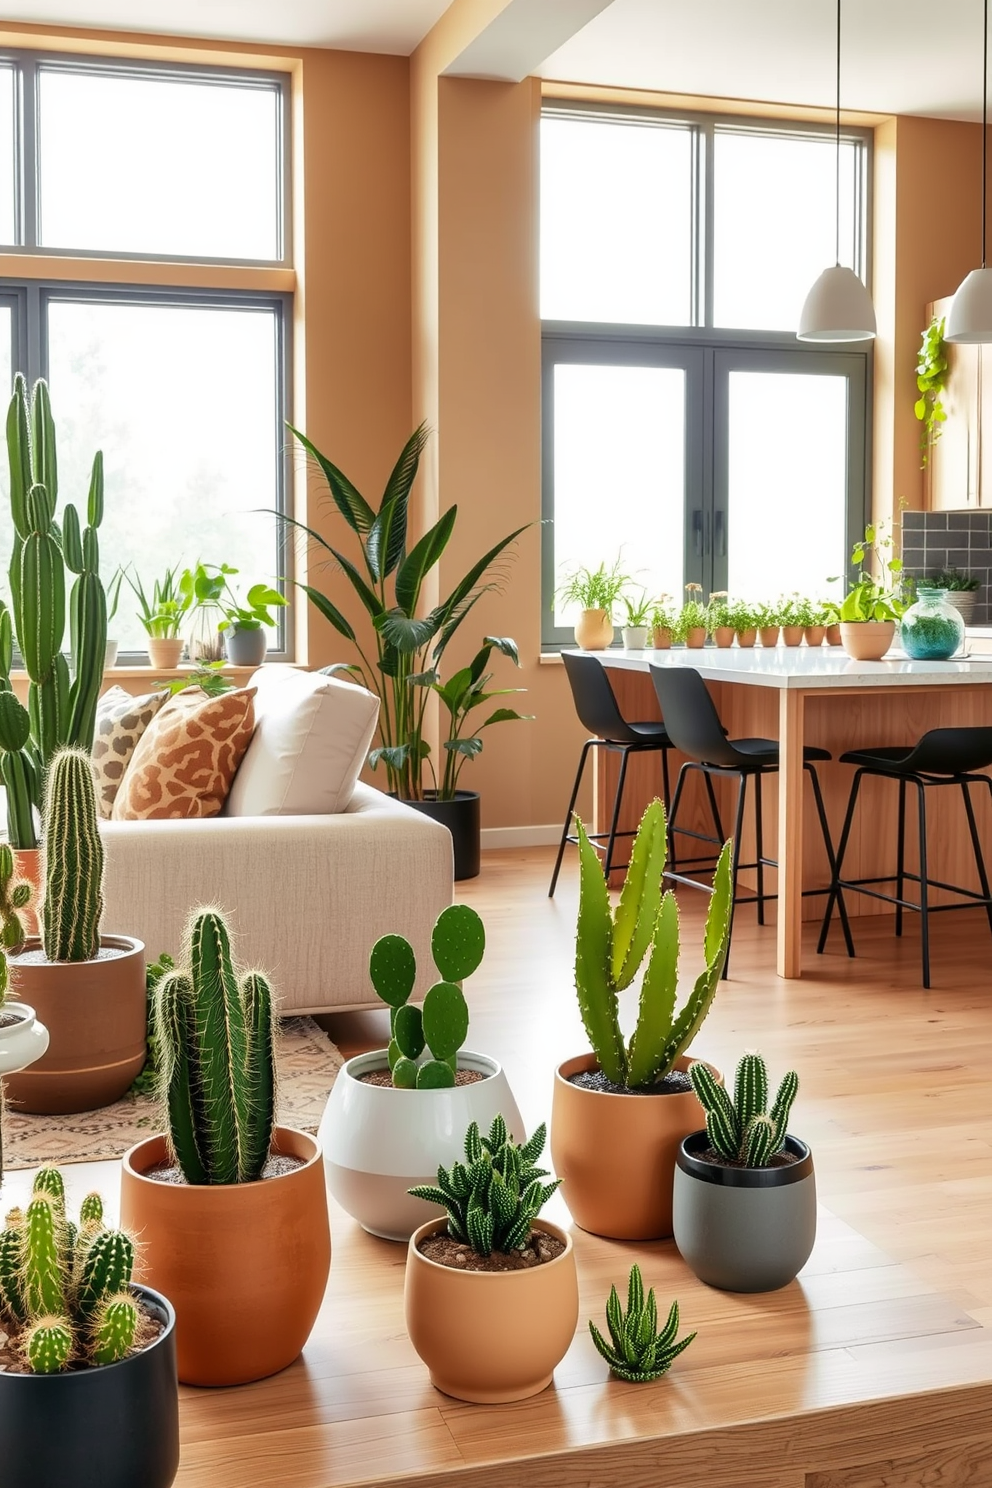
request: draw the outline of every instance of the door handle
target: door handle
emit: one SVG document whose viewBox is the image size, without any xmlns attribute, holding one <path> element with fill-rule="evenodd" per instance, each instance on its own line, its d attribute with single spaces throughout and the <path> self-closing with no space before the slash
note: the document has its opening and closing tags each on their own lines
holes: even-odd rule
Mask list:
<svg viewBox="0 0 992 1488">
<path fill-rule="evenodd" d="M 702 557 L 704 549 L 704 535 L 703 512 L 697 508 L 692 514 L 692 531 L 694 543 L 694 552 L 697 557 Z"/>
<path fill-rule="evenodd" d="M 715 530 L 716 555 L 723 558 L 727 557 L 727 543 L 726 514 L 723 509 L 715 509 Z"/>
</svg>

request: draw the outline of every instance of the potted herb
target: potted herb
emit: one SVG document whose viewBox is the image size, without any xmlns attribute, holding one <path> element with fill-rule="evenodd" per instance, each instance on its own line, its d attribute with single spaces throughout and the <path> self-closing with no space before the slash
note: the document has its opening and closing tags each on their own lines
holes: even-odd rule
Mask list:
<svg viewBox="0 0 992 1488">
<path fill-rule="evenodd" d="M 719 649 L 732 647 L 735 636 L 735 630 L 732 617 L 732 607 L 726 591 L 713 591 L 707 606 L 707 629 Z"/>
<path fill-rule="evenodd" d="M 780 606 L 776 604 L 762 603 L 755 607 L 755 615 L 757 635 L 763 647 L 773 647 L 777 646 L 781 629 Z"/>
<path fill-rule="evenodd" d="M 390 1047 L 348 1059 L 334 1083 L 320 1127 L 328 1186 L 335 1199 L 368 1231 L 388 1239 L 405 1241 L 424 1218 L 422 1206 L 408 1197 L 411 1185 L 431 1182 L 439 1164 L 456 1161 L 461 1149 L 461 1134 L 473 1120 L 485 1127 L 502 1111 L 513 1133 L 523 1133 L 523 1123 L 502 1068 L 494 1059 L 462 1049 L 468 1030 L 468 1009 L 459 984 L 482 963 L 486 936 L 481 919 L 469 905 L 453 905 L 442 911 L 432 931 L 432 955 L 443 980 L 429 988 L 421 1008 L 410 1002 L 418 974 L 413 949 L 404 937 L 389 934 L 375 943 L 370 958 L 370 976 L 375 990 L 390 1010 Z"/>
<path fill-rule="evenodd" d="M 981 580 L 973 575 L 960 573 L 956 568 L 950 568 L 927 575 L 925 583 L 929 588 L 945 590 L 947 602 L 959 610 L 966 625 L 972 623 L 978 592 L 981 586 Z"/>
<path fill-rule="evenodd" d="M 826 602 L 810 602 L 811 617 L 805 628 L 805 639 L 808 647 L 818 647 L 822 646 L 826 637 L 827 628 L 833 617 L 832 607 Z"/>
<path fill-rule="evenodd" d="M 616 1377 L 632 1383 L 654 1382 L 668 1372 L 675 1359 L 690 1345 L 696 1336 L 695 1331 L 678 1341 L 679 1309 L 677 1300 L 672 1303 L 664 1326 L 659 1333 L 657 1305 L 653 1288 L 645 1296 L 643 1280 L 639 1266 L 634 1264 L 629 1274 L 627 1309 L 623 1310 L 616 1287 L 612 1286 L 606 1306 L 606 1318 L 610 1341 L 606 1339 L 590 1319 L 589 1328 L 594 1344 Z"/>
<path fill-rule="evenodd" d="M 653 603 L 648 599 L 646 590 L 642 588 L 639 593 L 639 597 L 633 597 L 626 593 L 620 596 L 624 611 L 624 622 L 621 631 L 624 650 L 643 650 L 646 646 L 648 630 L 653 610 Z"/>
<path fill-rule="evenodd" d="M 405 1285 L 405 1310 L 408 1333 L 436 1388 L 456 1398 L 481 1403 L 500 1403 L 527 1398 L 546 1388 L 573 1338 L 578 1317 L 579 1299 L 573 1245 L 569 1233 L 537 1216 L 559 1182 L 544 1183 L 547 1173 L 536 1165 L 546 1140 L 543 1124 L 523 1145 L 514 1145 L 502 1116 L 497 1115 L 484 1138 L 473 1121 L 464 1138 L 464 1160 L 438 1170 L 436 1182 L 411 1189 L 413 1196 L 443 1207 L 447 1215 L 424 1223 L 410 1236 Z"/>
<path fill-rule="evenodd" d="M 330 1264 L 330 1238 L 320 1144 L 311 1136 L 276 1124 L 274 1030 L 271 989 L 262 973 L 235 971 L 228 928 L 219 911 L 202 909 L 192 917 L 186 934 L 186 963 L 168 972 L 156 983 L 154 1025 L 169 1132 L 141 1140 L 122 1160 L 121 1209 L 123 1224 L 141 1236 L 140 1277 L 169 1296 L 176 1310 L 179 1379 L 202 1386 L 238 1384 L 265 1377 L 289 1365 L 302 1350 L 322 1302 Z"/>
<path fill-rule="evenodd" d="M 238 571 L 225 568 L 224 589 L 217 605 L 223 616 L 218 628 L 221 633 L 226 633 L 225 641 L 227 656 L 232 665 L 258 667 L 264 662 L 267 646 L 266 632 L 262 627 L 272 628 L 277 623 L 271 609 L 285 606 L 287 602 L 283 595 L 270 586 L 260 582 L 251 586 L 246 594 L 242 605 L 228 583 L 226 575 Z"/>
<path fill-rule="evenodd" d="M 685 587 L 688 597 L 679 613 L 673 633 L 673 638 L 677 644 L 682 644 L 689 648 L 702 648 L 705 644 L 707 633 L 707 610 L 699 598 L 702 592 L 702 585 L 690 582 Z"/>
<path fill-rule="evenodd" d="M 55 1167 L 39 1169 L 28 1206 L 10 1211 L 0 1238 L 0 1439 L 3 1443 L 3 1488 L 37 1488 L 47 1484 L 83 1482 L 106 1488 L 170 1488 L 179 1467 L 179 1440 L 174 1313 L 167 1299 L 155 1291 L 131 1282 L 135 1246 L 127 1233 L 105 1227 L 100 1196 L 91 1193 L 82 1202 L 77 1225 L 66 1218 L 63 1177 Z"/>
<path fill-rule="evenodd" d="M 650 617 L 650 624 L 652 631 L 652 642 L 654 649 L 670 649 L 677 622 L 677 615 L 671 595 L 663 594 L 654 604 Z"/>
<path fill-rule="evenodd" d="M 731 843 L 724 846 L 716 868 L 704 939 L 705 966 L 680 1012 L 676 1013 L 679 951 L 678 910 L 674 894 L 660 892 L 667 850 L 664 806 L 657 799 L 649 805 L 639 826 L 618 907 L 612 911 L 600 860 L 579 821 L 580 894 L 576 941 L 575 980 L 582 1020 L 594 1052 L 566 1060 L 556 1071 L 550 1140 L 555 1171 L 563 1178 L 563 1196 L 577 1224 L 594 1233 L 617 1239 L 661 1238 L 671 1234 L 672 1175 L 679 1142 L 698 1125 L 700 1109 L 686 1072 L 689 1062 L 685 1052 L 706 1016 L 722 972 L 728 939 L 731 902 Z M 618 994 L 632 983 L 647 952 L 651 953 L 642 979 L 637 1026 L 628 1044 L 620 1030 Z"/>
<path fill-rule="evenodd" d="M 48 770 L 44 808 L 43 897 L 40 937 L 27 937 L 9 959 L 14 990 L 33 1008 L 50 1032 L 49 1049 L 32 1067 L 8 1078 L 8 1095 L 27 1113 L 85 1112 L 111 1104 L 125 1093 L 145 1061 L 145 970 L 143 942 L 127 936 L 101 934 L 104 853 L 99 827 L 90 756 L 81 750 L 65 749 L 55 756 Z M 18 938 L 7 918 L 4 934 Z"/>
<path fill-rule="evenodd" d="M 740 1292 L 770 1291 L 789 1284 L 807 1261 L 814 1245 L 816 1226 L 816 1192 L 812 1158 L 808 1145 L 787 1132 L 789 1116 L 799 1085 L 795 1072 L 786 1073 L 768 1110 L 769 1088 L 765 1062 L 758 1053 L 746 1053 L 737 1066 L 733 1097 L 715 1081 L 706 1066 L 696 1063 L 689 1070 L 694 1090 L 706 1112 L 706 1128 L 687 1136 L 678 1150 L 674 1188 L 674 1236 L 680 1253 L 700 1279 L 712 1286 Z"/>
<path fill-rule="evenodd" d="M 825 628 L 825 643 L 831 647 L 840 647 L 842 643 L 840 624 L 840 604 L 833 600 L 826 600 L 821 603 L 820 612 Z"/>
<path fill-rule="evenodd" d="M 892 643 L 896 624 L 906 607 L 900 596 L 902 562 L 898 557 L 888 556 L 892 548 L 892 540 L 885 526 L 868 525 L 863 540 L 855 546 L 851 560 L 857 571 L 857 577 L 839 608 L 841 642 L 850 657 L 856 660 L 880 660 Z M 886 573 L 891 576 L 891 583 L 873 576 L 867 568 L 872 552 Z"/>
<path fill-rule="evenodd" d="M 138 575 L 126 574 L 127 581 L 138 602 L 138 618 L 148 637 L 147 645 L 150 665 L 155 668 L 172 669 L 178 666 L 185 642 L 180 632 L 192 601 L 181 587 L 179 565 L 165 570 L 163 576 L 154 580 L 150 596 Z"/>
<path fill-rule="evenodd" d="M 603 561 L 595 571 L 580 565 L 566 572 L 554 598 L 563 605 L 578 606 L 580 614 L 574 628 L 576 644 L 584 650 L 604 650 L 612 644 L 614 633 L 613 622 L 615 609 L 631 579 L 622 569 L 619 555 L 609 569 Z"/>
<path fill-rule="evenodd" d="M 28 1067 L 44 1055 L 49 1045 L 49 1033 L 32 1006 L 9 998 L 9 970 L 7 953 L 22 950 L 27 938 L 23 915 L 30 905 L 32 887 L 28 881 L 18 876 L 13 851 L 7 843 L 0 843 L 0 992 L 0 1078 Z M 2 1182 L 2 1147 L 0 1147 L 0 1182 Z M 0 1142 L 2 1142 L 2 1121 L 0 1121 Z M 2 1103 L 2 1084 L 0 1084 L 0 1103 Z"/>
<path fill-rule="evenodd" d="M 730 602 L 727 618 L 734 631 L 739 648 L 753 648 L 757 635 L 757 622 L 755 608 L 748 601 L 737 600 Z"/>
<path fill-rule="evenodd" d="M 813 623 L 813 608 L 809 601 L 797 594 L 782 600 L 779 615 L 783 642 L 788 647 L 797 647 L 802 644 L 807 626 Z"/>
</svg>

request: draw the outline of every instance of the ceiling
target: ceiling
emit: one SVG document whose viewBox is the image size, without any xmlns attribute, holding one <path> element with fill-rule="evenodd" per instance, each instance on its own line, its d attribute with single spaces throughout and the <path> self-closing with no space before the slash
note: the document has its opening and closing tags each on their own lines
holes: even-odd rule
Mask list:
<svg viewBox="0 0 992 1488">
<path fill-rule="evenodd" d="M 831 105 L 834 86 L 834 0 L 614 0 L 538 69 L 545 78 L 788 104 Z M 4 19 L 170 33 L 223 39 L 409 54 L 444 12 L 451 0 L 4 0 Z M 981 0 L 944 0 L 935 12 L 932 0 L 844 0 L 843 103 L 852 109 L 973 119 L 981 114 Z"/>
</svg>

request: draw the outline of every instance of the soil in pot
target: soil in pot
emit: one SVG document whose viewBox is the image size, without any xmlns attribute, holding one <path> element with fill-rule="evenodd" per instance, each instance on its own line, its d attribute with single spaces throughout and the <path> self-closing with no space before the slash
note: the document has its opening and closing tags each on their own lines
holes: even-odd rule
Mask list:
<svg viewBox="0 0 992 1488">
<path fill-rule="evenodd" d="M 152 1346 L 165 1331 L 166 1323 L 158 1307 L 154 1305 L 138 1291 L 135 1298 L 140 1319 L 139 1326 L 142 1347 L 134 1352 L 139 1353 Z M 10 1342 L 6 1334 L 0 1331 L 0 1373 L 11 1375 L 23 1375 L 37 1377 Z M 107 1367 L 91 1365 L 84 1357 L 70 1362 L 63 1373 L 68 1374 L 89 1373 L 95 1369 Z"/>
<path fill-rule="evenodd" d="M 480 1256 L 467 1244 L 458 1241 L 445 1233 L 430 1235 L 421 1240 L 417 1248 L 420 1253 L 433 1262 L 457 1270 L 492 1273 L 528 1270 L 555 1260 L 566 1251 L 566 1244 L 549 1233 L 534 1230 L 526 1246 L 509 1253 L 494 1251 L 487 1257 Z"/>
<path fill-rule="evenodd" d="M 657 1083 L 645 1089 L 632 1090 L 627 1087 L 615 1084 L 600 1069 L 579 1072 L 568 1077 L 568 1082 L 580 1088 L 596 1092 L 626 1096 L 682 1094 L 692 1089 L 691 1081 L 686 1073 L 680 1070 L 673 1070 Z"/>
<path fill-rule="evenodd" d="M 383 1069 L 368 1072 L 358 1077 L 361 1083 L 382 1088 L 400 1088 L 393 1085 L 392 1075 L 389 1070 Z M 485 1073 L 478 1070 L 460 1069 L 455 1074 L 454 1087 L 462 1087 L 476 1083 L 490 1077 Z"/>
</svg>

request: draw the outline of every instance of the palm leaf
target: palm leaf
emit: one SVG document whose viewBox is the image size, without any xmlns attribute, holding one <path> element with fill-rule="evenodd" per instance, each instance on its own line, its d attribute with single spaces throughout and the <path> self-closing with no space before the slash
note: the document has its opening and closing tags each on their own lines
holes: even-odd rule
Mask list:
<svg viewBox="0 0 992 1488">
<path fill-rule="evenodd" d="M 299 441 L 319 466 L 326 480 L 337 508 L 353 531 L 361 535 L 367 533 L 373 525 L 375 514 L 371 507 L 341 470 L 325 457 L 307 437 L 292 425 L 287 423 L 289 430 Z"/>
<path fill-rule="evenodd" d="M 405 550 L 409 496 L 418 469 L 420 457 L 429 437 L 429 430 L 426 421 L 420 425 L 407 442 L 388 480 L 379 509 L 366 543 L 366 552 L 370 567 L 378 579 L 385 578 L 395 570 Z"/>
<path fill-rule="evenodd" d="M 396 575 L 394 592 L 397 606 L 411 616 L 416 608 L 425 575 L 436 565 L 444 551 L 451 536 L 457 514 L 457 506 L 451 506 L 417 543 L 400 564 Z"/>
</svg>

